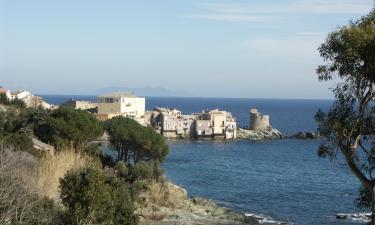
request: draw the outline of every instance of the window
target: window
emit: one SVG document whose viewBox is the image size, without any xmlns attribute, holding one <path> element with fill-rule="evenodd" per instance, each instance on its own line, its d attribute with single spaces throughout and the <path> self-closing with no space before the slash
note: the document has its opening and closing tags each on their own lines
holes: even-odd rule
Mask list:
<svg viewBox="0 0 375 225">
<path fill-rule="evenodd" d="M 104 102 L 105 100 L 105 103 L 113 103 L 114 101 L 114 99 L 112 98 L 105 98 Z"/>
</svg>

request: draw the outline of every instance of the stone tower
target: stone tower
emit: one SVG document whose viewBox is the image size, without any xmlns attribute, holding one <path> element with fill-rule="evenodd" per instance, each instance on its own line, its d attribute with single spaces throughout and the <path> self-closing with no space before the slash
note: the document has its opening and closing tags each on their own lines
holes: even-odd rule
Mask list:
<svg viewBox="0 0 375 225">
<path fill-rule="evenodd" d="M 257 111 L 259 110 L 253 108 L 253 109 L 250 110 L 250 122 L 249 129 L 252 130 L 262 130 L 267 128 L 270 127 L 269 119 L 269 115 L 261 115 L 261 113 Z"/>
</svg>

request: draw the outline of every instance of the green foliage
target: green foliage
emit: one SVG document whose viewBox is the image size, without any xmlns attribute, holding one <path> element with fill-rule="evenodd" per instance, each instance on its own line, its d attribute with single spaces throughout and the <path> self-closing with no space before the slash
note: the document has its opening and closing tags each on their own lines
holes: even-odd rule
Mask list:
<svg viewBox="0 0 375 225">
<path fill-rule="evenodd" d="M 106 166 L 109 167 L 113 167 L 115 164 L 113 158 L 109 155 L 105 154 L 101 148 L 101 144 L 90 144 L 85 148 L 85 152 L 99 159 L 104 167 Z"/>
<path fill-rule="evenodd" d="M 319 49 L 321 57 L 329 63 L 325 65 L 320 66 L 317 70 L 320 79 L 325 80 L 332 79 L 333 75 L 337 75 L 343 78 L 348 78 L 359 77 L 367 79 L 373 82 L 375 81 L 375 10 L 374 10 L 366 16 L 355 22 L 350 22 L 349 25 L 342 27 L 329 35 L 327 40 Z"/>
<path fill-rule="evenodd" d="M 127 178 L 129 171 L 126 165 L 123 161 L 118 161 L 115 167 L 115 168 L 117 172 L 119 177 L 123 178 Z"/>
<path fill-rule="evenodd" d="M 332 107 L 326 112 L 318 111 L 315 117 L 321 133 L 325 138 L 318 151 L 319 156 L 334 159 L 338 153 L 342 153 L 347 164 L 353 174 L 358 178 L 362 185 L 359 198 L 356 202 L 360 207 L 370 203 L 372 207 L 375 216 L 375 202 L 372 202 L 368 197 L 375 194 L 375 181 L 374 177 L 375 167 L 375 69 L 375 11 L 373 11 L 356 22 L 350 22 L 349 26 L 344 26 L 329 35 L 325 43 L 319 48 L 320 54 L 327 64 L 318 67 L 317 71 L 320 80 L 330 80 L 336 76 L 338 84 L 333 90 L 335 97 L 335 101 Z M 375 224 L 373 220 L 371 224 Z"/>
<path fill-rule="evenodd" d="M 91 114 L 85 111 L 80 110 L 76 110 L 69 107 L 60 107 L 56 110 L 52 111 L 50 115 L 46 118 L 44 122 L 37 126 L 38 127 L 34 131 L 37 137 L 45 142 L 50 143 L 58 147 L 62 147 L 71 145 L 76 148 L 80 149 L 89 141 L 97 137 L 101 136 L 103 132 L 103 128 L 100 122 Z"/>
<path fill-rule="evenodd" d="M 134 165 L 130 165 L 128 174 L 130 181 L 141 180 L 149 180 L 153 179 L 157 180 L 162 176 L 163 172 L 158 161 L 157 160 L 154 160 L 145 162 L 143 161 L 138 163 Z"/>
<path fill-rule="evenodd" d="M 31 134 L 27 128 L 26 130 L 26 125 L 23 123 L 24 117 L 23 113 L 16 109 L 9 106 L 6 111 L 0 111 L 0 144 L 6 145 L 11 147 L 16 150 L 21 150 L 31 152 L 33 149 L 33 144 L 31 138 L 30 139 Z"/>
<path fill-rule="evenodd" d="M 112 209 L 113 193 L 110 186 L 106 184 L 106 176 L 99 170 L 91 168 L 70 172 L 60 181 L 61 195 L 62 202 L 68 209 L 68 215 L 67 219 L 71 220 L 70 223 L 74 224 L 79 221 L 85 221 L 97 224 L 111 224 L 113 214 Z"/>
<path fill-rule="evenodd" d="M 128 188 L 124 182 L 113 177 L 106 175 L 103 171 L 92 168 L 85 168 L 80 170 L 70 171 L 60 182 L 61 196 L 62 202 L 67 208 L 67 212 L 66 219 L 69 224 L 77 224 L 80 222 L 84 221 L 95 224 L 122 224 L 126 225 L 137 224 L 137 218 L 134 214 L 134 208 L 130 198 Z"/>
<path fill-rule="evenodd" d="M 21 100 L 16 98 L 16 99 L 9 100 L 6 95 L 7 94 L 1 93 L 0 94 L 0 104 L 2 105 L 11 106 L 22 109 L 26 108 L 26 106 L 25 102 Z"/>
<path fill-rule="evenodd" d="M 105 127 L 108 132 L 110 136 L 110 141 L 113 146 L 117 149 L 118 156 L 118 160 L 124 160 L 127 164 L 136 163 L 140 161 L 157 160 L 163 162 L 169 150 L 167 145 L 163 137 L 152 129 L 141 125 L 132 119 L 119 116 L 120 117 L 115 117 L 110 120 L 106 122 Z"/>
</svg>

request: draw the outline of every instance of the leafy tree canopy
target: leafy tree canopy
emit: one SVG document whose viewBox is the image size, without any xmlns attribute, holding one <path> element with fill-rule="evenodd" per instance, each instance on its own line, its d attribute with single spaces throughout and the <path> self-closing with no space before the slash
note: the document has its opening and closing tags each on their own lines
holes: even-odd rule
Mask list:
<svg viewBox="0 0 375 225">
<path fill-rule="evenodd" d="M 334 75 L 338 75 L 339 77 L 352 80 L 356 78 L 362 79 L 366 79 L 372 82 L 375 82 L 375 10 L 366 16 L 355 22 L 350 22 L 348 26 L 344 26 L 333 32 L 329 35 L 326 41 L 319 49 L 321 57 L 328 63 L 325 65 L 319 66 L 317 70 L 320 79 L 325 80 L 332 79 Z"/>
<path fill-rule="evenodd" d="M 123 160 L 129 164 L 132 163 L 136 163 L 140 161 L 158 160 L 159 162 L 163 162 L 165 158 L 169 151 L 168 145 L 165 143 L 165 139 L 159 134 L 152 129 L 141 125 L 139 123 L 132 119 L 120 116 L 119 117 L 115 117 L 108 121 L 107 121 L 105 126 L 110 136 L 110 140 L 111 144 L 115 147 L 118 153 L 118 159 Z"/>
<path fill-rule="evenodd" d="M 91 114 L 85 111 L 81 110 L 76 110 L 69 107 L 59 107 L 59 108 L 51 112 L 46 118 L 43 123 L 39 124 L 34 131 L 37 137 L 45 142 L 53 144 L 58 147 L 64 147 L 62 146 L 72 145 L 76 148 L 83 148 L 86 143 L 91 140 L 101 136 L 103 132 L 103 128 L 101 123 Z"/>
<path fill-rule="evenodd" d="M 375 11 L 373 11 L 366 16 L 355 22 L 350 22 L 349 25 L 342 27 L 329 35 L 326 41 L 319 49 L 321 57 L 325 60 L 326 64 L 318 67 L 317 71 L 320 80 L 328 80 L 336 77 L 338 84 L 333 90 L 335 97 L 335 101 L 329 112 L 318 111 L 315 118 L 319 125 L 321 134 L 327 138 L 321 145 L 318 152 L 319 156 L 335 159 L 340 152 L 344 157 L 345 161 L 353 174 L 357 177 L 363 186 L 360 190 L 360 196 L 356 203 L 362 207 L 371 202 L 372 214 L 372 219 L 371 224 L 375 225 L 375 114 Z"/>
</svg>

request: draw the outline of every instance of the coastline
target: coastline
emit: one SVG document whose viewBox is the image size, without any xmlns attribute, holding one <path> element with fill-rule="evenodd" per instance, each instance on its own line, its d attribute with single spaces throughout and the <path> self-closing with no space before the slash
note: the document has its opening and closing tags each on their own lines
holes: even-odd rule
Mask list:
<svg viewBox="0 0 375 225">
<path fill-rule="evenodd" d="M 263 224 L 274 225 L 278 224 L 283 225 L 291 225 L 288 223 L 274 220 L 267 216 L 249 213 L 243 213 L 220 205 L 214 202 L 213 200 L 199 197 L 189 197 L 188 193 L 185 189 L 166 180 L 158 184 L 159 188 L 156 189 L 161 190 L 160 186 L 165 188 L 163 191 L 167 196 L 162 196 L 163 200 L 159 202 L 154 200 L 151 192 L 156 190 L 154 188 L 155 184 L 151 184 L 150 190 L 141 194 L 141 202 L 138 203 L 137 213 L 140 217 L 140 225 L 193 225 L 197 224 L 212 225 L 258 225 Z"/>
</svg>

